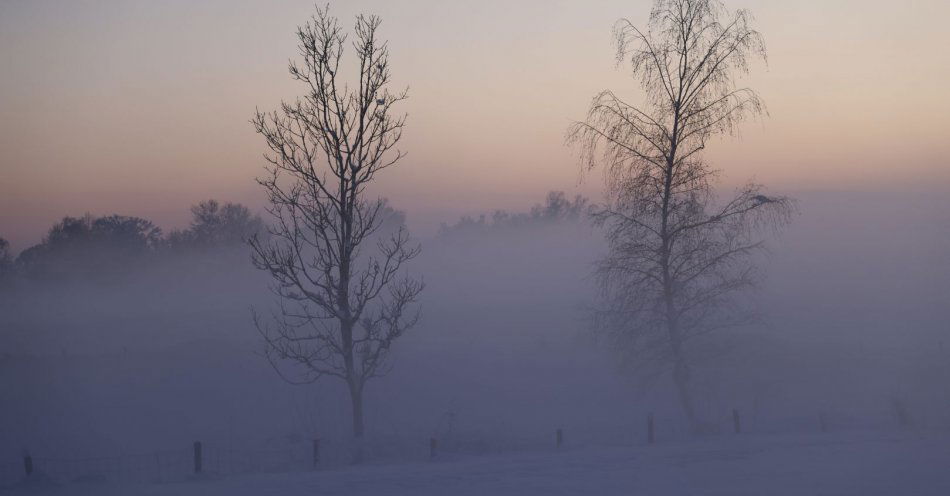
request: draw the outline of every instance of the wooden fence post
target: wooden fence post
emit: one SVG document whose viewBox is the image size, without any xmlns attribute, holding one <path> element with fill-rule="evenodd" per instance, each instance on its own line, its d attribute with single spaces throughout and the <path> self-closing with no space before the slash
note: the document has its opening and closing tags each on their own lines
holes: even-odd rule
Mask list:
<svg viewBox="0 0 950 496">
<path fill-rule="evenodd" d="M 317 439 L 313 439 L 313 453 L 312 451 L 313 467 L 315 468 L 318 466 L 320 458 L 320 441 L 317 437 Z"/>
<path fill-rule="evenodd" d="M 561 428 L 556 429 L 556 444 L 557 448 L 560 448 L 563 443 L 563 432 Z"/>
<path fill-rule="evenodd" d="M 194 457 L 194 473 L 198 474 L 202 472 L 202 443 L 199 441 L 195 441 L 193 445 Z"/>
<path fill-rule="evenodd" d="M 24 467 L 26 476 L 30 476 L 33 472 L 34 469 L 32 456 L 29 453 L 24 456 Z"/>
<path fill-rule="evenodd" d="M 732 414 L 735 434 L 740 434 L 741 430 L 740 417 L 739 413 L 737 409 L 733 409 Z"/>
<path fill-rule="evenodd" d="M 429 442 L 430 452 L 430 459 L 436 457 L 437 447 L 437 443 L 438 445 L 437 439 L 433 437 L 434 438 L 430 438 L 430 444 Z"/>
<path fill-rule="evenodd" d="M 648 444 L 655 444 L 655 431 L 654 416 L 653 412 L 649 412 L 647 419 L 647 438 Z"/>
</svg>

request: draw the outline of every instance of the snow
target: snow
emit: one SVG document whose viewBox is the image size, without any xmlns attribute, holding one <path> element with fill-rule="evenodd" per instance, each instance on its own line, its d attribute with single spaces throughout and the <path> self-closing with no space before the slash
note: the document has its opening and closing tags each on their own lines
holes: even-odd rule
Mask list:
<svg viewBox="0 0 950 496">
<path fill-rule="evenodd" d="M 722 436 L 649 446 L 617 447 L 570 447 L 557 451 L 522 453 L 488 456 L 455 456 L 408 463 L 373 464 L 307 472 L 221 477 L 209 475 L 179 483 L 122 485 L 99 481 L 58 485 L 36 477 L 0 494 L 56 495 L 229 496 L 252 495 L 375 495 L 632 495 L 950 495 L 950 433 L 927 431 L 868 431 L 832 433 Z"/>
</svg>

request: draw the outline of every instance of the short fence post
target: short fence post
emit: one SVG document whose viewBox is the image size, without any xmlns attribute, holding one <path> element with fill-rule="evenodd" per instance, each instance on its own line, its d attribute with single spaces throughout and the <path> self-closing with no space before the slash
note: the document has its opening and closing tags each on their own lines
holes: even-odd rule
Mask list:
<svg viewBox="0 0 950 496">
<path fill-rule="evenodd" d="M 556 444 L 557 448 L 560 448 L 563 442 L 563 430 L 559 427 L 556 431 Z"/>
<path fill-rule="evenodd" d="M 193 445 L 194 455 L 194 473 L 197 474 L 201 473 L 202 469 L 202 443 L 199 441 L 195 441 Z"/>
<path fill-rule="evenodd" d="M 437 443 L 438 445 L 437 439 L 433 437 L 434 438 L 430 438 L 430 444 L 429 442 L 430 452 L 430 459 L 436 457 L 437 447 Z"/>
<path fill-rule="evenodd" d="M 821 432 L 827 432 L 827 424 L 826 417 L 824 412 L 819 412 L 819 423 Z"/>
<path fill-rule="evenodd" d="M 320 458 L 320 451 L 319 453 L 320 445 L 320 439 L 313 439 L 313 453 L 312 451 L 313 467 L 315 468 L 318 466 Z"/>
<path fill-rule="evenodd" d="M 34 469 L 32 456 L 29 453 L 24 456 L 24 467 L 26 476 L 30 476 L 33 472 Z"/>
<path fill-rule="evenodd" d="M 655 444 L 655 434 L 654 413 L 650 412 L 647 418 L 647 438 L 648 444 Z"/>
<path fill-rule="evenodd" d="M 739 413 L 737 409 L 733 409 L 732 414 L 735 434 L 740 434 L 741 430 L 740 417 Z"/>
</svg>

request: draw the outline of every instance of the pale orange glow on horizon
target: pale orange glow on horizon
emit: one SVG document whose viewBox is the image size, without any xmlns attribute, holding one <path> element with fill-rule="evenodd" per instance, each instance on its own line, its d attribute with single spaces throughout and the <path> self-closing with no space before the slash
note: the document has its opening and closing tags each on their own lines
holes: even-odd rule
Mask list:
<svg viewBox="0 0 950 496">
<path fill-rule="evenodd" d="M 274 4 L 267 2 L 6 2 L 0 6 L 0 234 L 20 248 L 36 241 L 57 218 L 88 212 L 145 216 L 170 229 L 186 221 L 188 205 L 209 197 L 261 206 L 261 195 L 253 179 L 261 172 L 262 143 L 248 122 L 255 108 L 270 109 L 301 91 L 286 75 L 286 60 L 296 54 L 294 29 L 313 12 L 311 0 Z M 594 171 L 579 185 L 579 166 L 573 152 L 564 145 L 564 132 L 571 120 L 583 118 L 591 96 L 608 87 L 636 102 L 639 94 L 627 68 L 614 65 L 609 29 L 620 16 L 644 24 L 649 12 L 649 1 L 551 2 L 460 1 L 331 1 L 331 11 L 349 26 L 355 12 L 375 12 L 383 18 L 396 80 L 410 87 L 405 161 L 382 176 L 377 189 L 408 213 L 413 228 L 425 233 L 463 213 L 528 206 L 555 189 L 597 196 L 601 177 Z M 742 136 L 717 142 L 708 155 L 730 185 L 753 177 L 774 190 L 918 188 L 944 190 L 950 185 L 950 143 L 946 118 L 950 111 L 950 37 L 944 24 L 950 12 L 947 1 L 726 1 L 729 8 L 751 8 L 769 49 L 769 65 L 757 64 L 744 82 L 760 91 L 771 115 L 745 126 Z"/>
</svg>

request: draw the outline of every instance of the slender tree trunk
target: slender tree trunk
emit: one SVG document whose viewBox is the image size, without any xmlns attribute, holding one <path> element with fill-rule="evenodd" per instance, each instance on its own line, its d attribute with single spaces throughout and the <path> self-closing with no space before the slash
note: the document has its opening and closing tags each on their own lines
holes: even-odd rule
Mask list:
<svg viewBox="0 0 950 496">
<path fill-rule="evenodd" d="M 362 387 L 355 382 L 355 380 L 351 380 L 349 386 L 349 390 L 351 402 L 351 415 L 353 434 L 353 440 L 351 456 L 351 463 L 355 464 L 359 464 L 363 462 L 364 454 L 364 427 L 363 408 Z"/>
<path fill-rule="evenodd" d="M 673 362 L 673 379 L 683 410 L 687 417 L 692 432 L 696 433 L 701 430 L 689 387 L 689 368 L 683 353 L 681 336 L 679 332 L 674 290 L 674 278 L 670 266 L 674 241 L 670 232 L 670 204 L 673 194 L 673 186 L 679 141 L 680 119 L 680 97 L 674 103 L 674 114 L 669 153 L 667 159 L 664 177 L 661 217 L 661 268 L 663 277 L 667 332 L 671 347 Z"/>
<path fill-rule="evenodd" d="M 340 273 L 340 280 L 338 288 L 338 296 L 343 317 L 341 319 L 341 334 L 344 351 L 344 363 L 347 376 L 346 380 L 350 395 L 353 433 L 358 445 L 364 433 L 362 398 L 362 385 L 357 375 L 356 364 L 354 357 L 353 332 L 353 323 L 351 318 L 349 302 L 350 252 L 345 242 L 341 241 L 340 250 L 341 254 Z M 343 223 L 341 227 L 345 237 L 349 235 L 348 213 L 343 219 Z M 340 189 L 342 196 L 344 193 L 344 185 L 341 181 Z M 358 446 L 357 461 L 361 456 L 361 450 Z"/>
<path fill-rule="evenodd" d="M 673 372 L 673 379 L 675 384 L 682 408 L 687 417 L 692 432 L 697 434 L 700 430 L 700 424 L 694 406 L 691 393 L 689 387 L 689 370 L 684 360 L 678 359 L 674 365 Z"/>
<path fill-rule="evenodd" d="M 682 340 L 679 332 L 672 292 L 665 296 L 667 315 L 667 332 L 670 343 L 673 365 L 673 379 L 683 410 L 687 417 L 691 430 L 694 434 L 700 432 L 701 426 L 695 409 L 690 390 L 690 370 L 684 353 Z"/>
<path fill-rule="evenodd" d="M 349 389 L 352 409 L 352 425 L 354 438 L 359 439 L 363 438 L 364 432 L 363 407 L 362 390 L 359 386 L 351 384 Z"/>
</svg>

